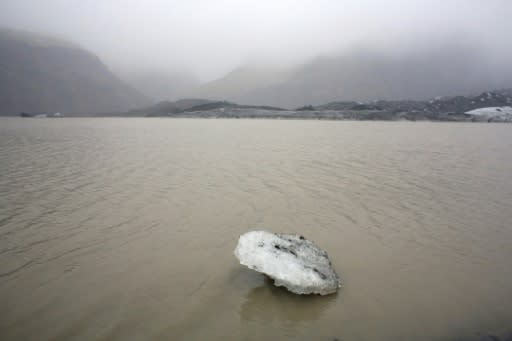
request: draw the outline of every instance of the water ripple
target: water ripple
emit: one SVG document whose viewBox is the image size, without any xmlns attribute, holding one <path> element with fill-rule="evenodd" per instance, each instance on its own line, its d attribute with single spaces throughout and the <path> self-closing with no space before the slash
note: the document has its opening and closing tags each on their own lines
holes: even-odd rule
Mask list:
<svg viewBox="0 0 512 341">
<path fill-rule="evenodd" d="M 387 123 L 242 120 L 189 120 L 95 119 L 29 120 L 0 118 L 0 298 L 6 309 L 0 316 L 0 327 L 6 340 L 67 338 L 102 339 L 255 339 L 294 339 L 397 340 L 446 340 L 458 331 L 486 335 L 499 334 L 512 320 L 512 309 L 502 303 L 512 301 L 512 271 L 507 261 L 512 257 L 511 209 L 512 140 L 509 126 L 471 124 Z M 345 282 L 340 294 L 327 300 L 305 300 L 287 295 L 257 274 L 241 271 L 231 252 L 240 233 L 253 229 L 302 233 L 326 249 Z"/>
</svg>

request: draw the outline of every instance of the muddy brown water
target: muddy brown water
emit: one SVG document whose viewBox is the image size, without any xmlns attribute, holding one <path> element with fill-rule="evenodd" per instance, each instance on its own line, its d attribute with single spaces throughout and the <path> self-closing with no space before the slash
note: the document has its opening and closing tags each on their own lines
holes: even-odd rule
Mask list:
<svg viewBox="0 0 512 341">
<path fill-rule="evenodd" d="M 512 327 L 512 125 L 491 124 L 168 119 L 40 119 L 0 118 L 0 340 L 267 340 L 471 340 L 489 337 L 506 338 Z M 322 297 L 300 297 L 275 287 L 261 275 L 239 265 L 232 253 L 240 233 L 256 229 L 303 234 L 327 251 L 344 284 L 337 295 Z"/>
</svg>

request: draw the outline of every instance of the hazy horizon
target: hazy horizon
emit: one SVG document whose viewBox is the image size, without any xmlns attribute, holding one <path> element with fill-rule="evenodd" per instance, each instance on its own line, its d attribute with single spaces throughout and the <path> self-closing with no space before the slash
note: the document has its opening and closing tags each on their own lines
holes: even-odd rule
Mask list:
<svg viewBox="0 0 512 341">
<path fill-rule="evenodd" d="M 98 55 L 110 68 L 119 73 L 155 72 L 189 73 L 203 82 L 219 78 L 239 66 L 250 64 L 293 66 L 321 56 L 339 54 L 361 48 L 370 48 L 387 55 L 402 56 L 456 43 L 478 48 L 484 51 L 489 60 L 506 60 L 512 56 L 508 41 L 512 28 L 512 24 L 507 18 L 512 12 L 512 3 L 504 0 L 482 1 L 410 1 L 396 0 L 375 4 L 370 1 L 296 1 L 284 0 L 277 3 L 270 1 L 169 1 L 153 0 L 142 3 L 131 0 L 91 1 L 74 3 L 69 1 L 53 0 L 42 2 L 31 0 L 8 1 L 0 3 L 0 18 L 3 26 L 58 36 L 74 42 Z"/>
</svg>

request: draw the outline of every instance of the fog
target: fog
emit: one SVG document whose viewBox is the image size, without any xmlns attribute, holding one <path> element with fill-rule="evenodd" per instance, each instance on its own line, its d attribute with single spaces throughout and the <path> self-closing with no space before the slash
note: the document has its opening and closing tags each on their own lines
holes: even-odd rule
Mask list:
<svg viewBox="0 0 512 341">
<path fill-rule="evenodd" d="M 134 0 L 14 0 L 0 2 L 0 22 L 7 27 L 46 33 L 69 39 L 94 52 L 114 70 L 146 70 L 191 72 L 203 82 L 219 77 L 236 67 L 248 63 L 297 64 L 320 55 L 339 53 L 354 47 L 370 46 L 386 53 L 399 54 L 454 42 L 461 42 L 485 49 L 491 58 L 508 58 L 512 55 L 509 40 L 512 33 L 512 2 L 505 0 L 420 0 L 416 1 L 404 0 L 375 1 L 369 0 L 346 1 L 312 0 L 263 0 L 255 1 L 221 0 L 216 1 L 196 0 L 179 1 L 161 0 L 138 1 Z"/>
</svg>

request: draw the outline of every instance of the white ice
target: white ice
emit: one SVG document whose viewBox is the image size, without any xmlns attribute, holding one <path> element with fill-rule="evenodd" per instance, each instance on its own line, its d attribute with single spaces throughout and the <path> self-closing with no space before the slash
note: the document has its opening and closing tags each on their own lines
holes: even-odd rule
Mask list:
<svg viewBox="0 0 512 341">
<path fill-rule="evenodd" d="M 333 268 L 326 252 L 322 250 L 302 236 L 294 234 L 276 234 L 265 231 L 252 231 L 240 236 L 237 247 L 234 252 L 240 263 L 254 270 L 265 274 L 274 279 L 275 286 L 283 286 L 292 292 L 299 294 L 319 294 L 324 295 L 335 293 L 340 286 L 340 280 Z"/>
<path fill-rule="evenodd" d="M 512 107 L 508 106 L 503 106 L 505 107 L 488 107 L 476 109 L 466 112 L 466 114 L 478 116 L 486 116 L 491 117 L 495 116 L 512 115 Z"/>
</svg>

